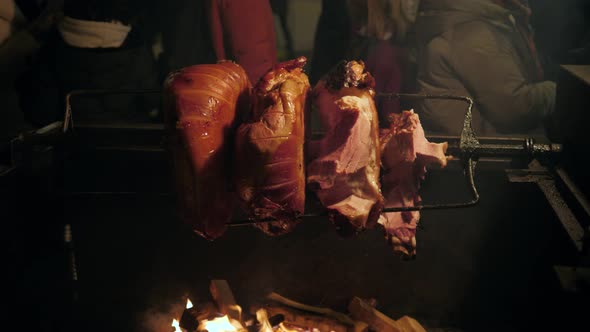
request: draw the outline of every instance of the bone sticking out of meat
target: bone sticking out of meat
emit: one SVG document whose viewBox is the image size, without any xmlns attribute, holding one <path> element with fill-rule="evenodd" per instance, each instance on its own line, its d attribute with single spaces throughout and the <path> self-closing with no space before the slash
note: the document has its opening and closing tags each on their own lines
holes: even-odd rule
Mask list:
<svg viewBox="0 0 590 332">
<path fill-rule="evenodd" d="M 247 107 L 251 86 L 245 71 L 237 64 L 227 61 L 223 61 L 216 64 L 197 65 L 185 68 L 170 74 L 165 83 L 165 93 L 164 97 L 165 115 L 168 132 L 168 147 L 172 154 L 173 170 L 177 191 L 177 199 L 180 217 L 186 224 L 191 225 L 195 232 L 208 239 L 214 239 L 222 235 L 231 216 L 233 195 L 227 191 L 231 184 L 229 175 L 233 172 L 230 168 L 233 137 L 231 133 L 236 126 L 235 122 L 237 113 L 244 112 L 243 108 Z"/>
<path fill-rule="evenodd" d="M 304 116 L 307 95 L 310 87 L 307 75 L 302 71 L 306 61 L 305 56 L 275 65 L 256 85 L 254 90 L 251 120 L 239 127 L 236 139 L 236 187 L 238 195 L 250 217 L 259 220 L 270 218 L 277 221 L 256 223 L 256 226 L 269 235 L 278 235 L 290 232 L 295 225 L 297 216 L 304 213 L 305 197 L 305 182 L 303 149 L 304 141 Z"/>
<path fill-rule="evenodd" d="M 378 118 L 374 102 L 374 81 L 370 73 L 365 72 L 363 62 L 346 61 L 341 63 L 315 86 L 313 92 L 314 104 L 319 113 L 322 128 L 326 134 L 321 140 L 309 142 L 309 157 L 311 161 L 307 168 L 307 181 L 310 188 L 314 191 L 321 202 L 329 211 L 330 219 L 341 233 L 353 233 L 376 224 L 383 205 L 383 199 L 380 189 L 380 150 Z"/>
<path fill-rule="evenodd" d="M 382 189 L 384 194 L 386 207 L 412 207 L 420 204 L 421 200 L 418 194 L 421 180 L 423 180 L 426 173 L 426 166 L 435 165 L 442 167 L 446 166 L 447 162 L 445 155 L 448 143 L 429 143 L 425 137 L 424 131 L 420 123 L 418 115 L 411 111 L 405 111 L 400 114 L 391 114 L 391 128 L 382 130 L 381 137 L 383 174 L 382 175 Z M 420 216 L 418 211 L 389 212 L 381 215 L 379 223 L 385 227 L 386 237 L 392 245 L 394 250 L 410 257 L 416 256 L 416 229 Z"/>
</svg>

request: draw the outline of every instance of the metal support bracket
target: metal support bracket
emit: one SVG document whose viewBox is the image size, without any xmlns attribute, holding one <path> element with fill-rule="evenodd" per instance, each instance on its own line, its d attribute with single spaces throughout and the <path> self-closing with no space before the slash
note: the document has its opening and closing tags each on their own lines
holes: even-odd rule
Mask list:
<svg viewBox="0 0 590 332">
<path fill-rule="evenodd" d="M 537 160 L 533 160 L 529 165 L 529 169 L 510 169 L 506 170 L 509 181 L 516 183 L 536 183 L 541 190 L 562 224 L 576 249 L 580 252 L 584 250 L 585 231 L 575 214 L 572 211 L 562 196 L 556 185 L 554 177 L 547 168 L 543 167 Z"/>
</svg>

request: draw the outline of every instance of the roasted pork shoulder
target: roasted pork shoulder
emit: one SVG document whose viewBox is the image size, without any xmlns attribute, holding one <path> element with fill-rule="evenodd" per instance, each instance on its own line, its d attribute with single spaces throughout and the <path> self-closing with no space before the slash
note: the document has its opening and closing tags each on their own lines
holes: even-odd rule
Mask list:
<svg viewBox="0 0 590 332">
<path fill-rule="evenodd" d="M 446 166 L 447 162 L 445 155 L 448 143 L 429 143 L 425 137 L 424 131 L 420 123 L 418 115 L 411 111 L 405 111 L 400 114 L 391 114 L 391 128 L 382 130 L 381 137 L 383 174 L 382 175 L 382 190 L 384 194 L 386 207 L 413 207 L 420 203 L 421 199 L 418 193 L 420 184 L 426 173 L 426 166 L 435 165 L 442 167 Z M 419 211 L 396 212 L 383 213 L 378 222 L 384 226 L 387 240 L 392 244 L 394 250 L 408 256 L 414 256 L 416 252 L 416 228 L 420 218 Z"/>
<path fill-rule="evenodd" d="M 215 64 L 197 65 L 185 68 L 170 74 L 165 82 L 165 92 L 164 97 L 165 115 L 168 132 L 168 146 L 172 154 L 173 168 L 177 191 L 180 218 L 192 227 L 195 232 L 208 239 L 214 239 L 222 235 L 232 213 L 232 195 L 228 190 L 231 186 L 231 156 L 236 114 L 247 108 L 251 86 L 245 71 L 237 64 L 227 61 Z"/>
<path fill-rule="evenodd" d="M 329 217 L 341 233 L 354 233 L 376 224 L 383 205 L 379 179 L 380 173 L 380 150 L 378 118 L 374 101 L 374 81 L 370 73 L 366 72 L 362 62 L 344 61 L 337 66 L 315 86 L 312 95 L 315 108 L 319 113 L 320 122 L 325 135 L 321 140 L 309 142 L 309 154 L 310 162 L 307 168 L 307 182 L 310 189 L 314 191 L 321 202 L 329 211 Z"/>
<path fill-rule="evenodd" d="M 255 225 L 269 235 L 279 235 L 290 231 L 295 226 L 298 216 L 304 212 L 305 201 L 304 144 L 305 128 L 304 123 L 306 99 L 310 87 L 307 75 L 302 71 L 306 61 L 305 56 L 275 65 L 254 87 L 251 119 L 239 127 L 236 139 L 236 188 L 238 195 L 250 217 L 256 220 L 271 219 L 271 222 L 260 222 Z"/>
</svg>

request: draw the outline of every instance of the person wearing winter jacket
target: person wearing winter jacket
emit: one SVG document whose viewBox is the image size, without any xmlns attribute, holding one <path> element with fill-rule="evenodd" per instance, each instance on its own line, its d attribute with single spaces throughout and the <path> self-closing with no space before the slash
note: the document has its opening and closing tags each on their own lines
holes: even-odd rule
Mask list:
<svg viewBox="0 0 590 332">
<path fill-rule="evenodd" d="M 160 85 L 157 79 L 155 62 L 142 32 L 142 2 L 138 0 L 65 0 L 63 4 L 63 17 L 57 22 L 55 32 L 34 57 L 30 70 L 21 76 L 16 84 L 20 97 L 20 106 L 28 122 L 39 127 L 64 118 L 64 98 L 70 91 L 84 89 L 157 89 Z M 153 121 L 160 103 L 158 95 L 109 95 L 93 97 L 81 97 L 71 101 L 75 120 L 97 122 L 144 122 Z"/>
<path fill-rule="evenodd" d="M 503 134 L 524 134 L 539 133 L 544 120 L 554 109 L 556 86 L 554 82 L 544 80 L 528 21 L 531 12 L 525 0 L 422 0 L 416 24 L 418 51 L 418 85 L 421 93 L 436 95 L 455 95 L 472 97 L 475 101 L 473 127 L 477 134 L 484 136 Z M 459 134 L 463 126 L 466 108 L 464 103 L 458 101 L 428 100 L 419 104 L 417 109 L 426 131 L 455 135 Z"/>
<path fill-rule="evenodd" d="M 273 15 L 269 0 L 209 0 L 203 1 L 181 0 L 174 0 L 166 2 L 156 1 L 154 20 L 158 20 L 161 27 L 163 52 L 160 60 L 162 75 L 166 76 L 170 72 L 184 67 L 201 63 L 213 63 L 219 60 L 231 60 L 241 65 L 245 70 L 252 84 L 256 83 L 277 61 L 277 54 Z"/>
<path fill-rule="evenodd" d="M 418 0 L 351 0 L 344 2 L 324 0 L 322 4 L 322 10 L 316 32 L 311 71 L 311 81 L 313 85 L 336 64 L 345 59 L 361 60 L 365 63 L 367 71 L 375 77 L 376 91 L 387 93 L 414 92 L 411 82 L 415 82 L 412 62 L 410 56 L 411 43 L 408 37 L 414 23 Z M 387 127 L 389 123 L 388 116 L 392 113 L 399 113 L 403 107 L 398 99 L 377 98 L 376 104 L 379 115 L 379 122 L 382 127 Z"/>
</svg>

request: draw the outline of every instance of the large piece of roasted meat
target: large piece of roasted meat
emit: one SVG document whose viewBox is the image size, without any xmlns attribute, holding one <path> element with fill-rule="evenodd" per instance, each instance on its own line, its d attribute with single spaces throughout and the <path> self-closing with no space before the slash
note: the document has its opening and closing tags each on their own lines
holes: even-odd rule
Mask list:
<svg viewBox="0 0 590 332">
<path fill-rule="evenodd" d="M 420 123 L 418 115 L 411 111 L 405 111 L 400 114 L 391 114 L 391 127 L 382 131 L 381 135 L 383 172 L 382 177 L 382 190 L 384 194 L 386 207 L 413 207 L 421 202 L 418 192 L 421 180 L 425 177 L 426 166 L 431 165 L 445 166 L 447 162 L 445 155 L 447 143 L 429 143 L 424 135 L 424 131 Z M 416 229 L 420 216 L 418 211 L 383 213 L 378 222 L 384 226 L 387 238 L 393 246 L 394 250 L 409 256 L 414 256 L 416 252 Z"/>
<path fill-rule="evenodd" d="M 374 101 L 374 81 L 370 73 L 366 72 L 362 62 L 346 61 L 341 63 L 315 86 L 313 92 L 314 104 L 319 114 L 322 128 L 326 135 L 321 140 L 308 143 L 310 162 L 307 168 L 307 182 L 322 203 L 329 211 L 330 219 L 342 233 L 355 232 L 376 224 L 383 205 L 379 179 L 381 158 L 380 151 L 378 118 Z"/>
<path fill-rule="evenodd" d="M 223 233 L 232 213 L 232 196 L 228 189 L 231 185 L 231 161 L 233 137 L 232 133 L 235 128 L 235 119 L 241 108 L 247 107 L 251 86 L 245 71 L 236 63 L 225 61 L 216 64 L 196 65 L 182 69 L 169 75 L 165 83 L 164 105 L 168 134 L 168 146 L 172 153 L 173 167 L 178 197 L 179 213 L 184 222 L 192 226 L 194 231 L 208 239 L 215 239 Z"/>
<path fill-rule="evenodd" d="M 306 61 L 305 56 L 275 65 L 254 87 L 251 120 L 239 127 L 236 139 L 236 189 L 239 196 L 251 218 L 258 220 L 271 218 L 273 222 L 262 222 L 255 224 L 266 233 L 272 235 L 282 234 L 291 230 L 296 223 L 296 217 L 304 212 L 305 198 L 305 182 L 303 149 L 305 132 L 304 121 L 306 98 L 310 87 L 307 75 L 302 71 Z"/>
</svg>

